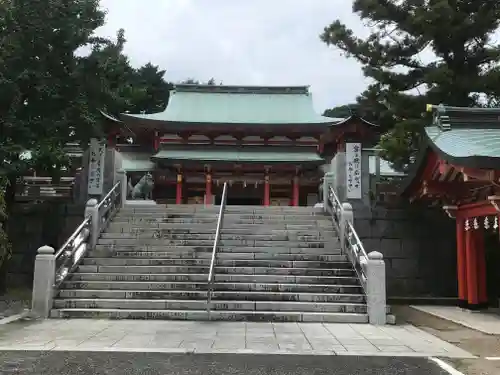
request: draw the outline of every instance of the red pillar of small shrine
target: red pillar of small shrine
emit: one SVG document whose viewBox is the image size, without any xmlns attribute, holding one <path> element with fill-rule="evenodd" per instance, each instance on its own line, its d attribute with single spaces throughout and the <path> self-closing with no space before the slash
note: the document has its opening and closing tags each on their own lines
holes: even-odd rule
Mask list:
<svg viewBox="0 0 500 375">
<path fill-rule="evenodd" d="M 295 176 L 293 182 L 293 191 L 292 202 L 292 206 L 298 206 L 299 204 L 299 177 L 297 176 Z"/>
<path fill-rule="evenodd" d="M 182 204 L 182 174 L 179 173 L 177 176 L 176 195 L 176 204 Z"/>
<path fill-rule="evenodd" d="M 468 307 L 472 309 L 477 308 L 479 303 L 478 286 L 478 277 L 477 273 L 478 269 L 477 265 L 478 265 L 474 239 L 473 228 L 465 232 L 466 261 L 467 287 L 467 299 Z"/>
<path fill-rule="evenodd" d="M 153 148 L 156 153 L 159 149 L 160 145 L 160 139 L 158 131 L 155 131 L 153 141 Z"/>
<path fill-rule="evenodd" d="M 457 218 L 456 223 L 457 257 L 457 268 L 458 290 L 458 302 L 460 307 L 466 307 L 468 298 L 467 287 L 467 280 L 466 257 L 465 234 L 465 220 Z"/>
<path fill-rule="evenodd" d="M 486 307 L 488 303 L 487 283 L 486 276 L 486 258 L 484 238 L 484 233 L 481 227 L 480 229 L 474 231 L 474 238 L 476 254 L 477 269 L 478 285 L 478 291 L 479 307 Z"/>
<path fill-rule="evenodd" d="M 212 181 L 210 173 L 207 173 L 206 176 L 206 181 L 205 200 L 205 204 L 208 205 L 212 204 Z"/>
<path fill-rule="evenodd" d="M 264 206 L 269 206 L 270 204 L 270 190 L 269 177 L 266 173 L 264 184 Z"/>
</svg>

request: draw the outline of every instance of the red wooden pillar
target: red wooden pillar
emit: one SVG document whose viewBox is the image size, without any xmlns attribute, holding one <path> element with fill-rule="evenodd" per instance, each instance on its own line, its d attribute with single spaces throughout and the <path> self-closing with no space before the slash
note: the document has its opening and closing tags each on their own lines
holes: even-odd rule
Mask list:
<svg viewBox="0 0 500 375">
<path fill-rule="evenodd" d="M 183 179 L 182 174 L 179 173 L 177 176 L 176 193 L 176 204 L 182 204 L 182 181 Z"/>
<path fill-rule="evenodd" d="M 480 307 L 486 307 L 488 303 L 487 283 L 486 274 L 486 258 L 484 238 L 484 233 L 481 227 L 480 229 L 474 231 L 474 238 L 476 254 L 477 269 L 478 285 L 478 296 Z"/>
<path fill-rule="evenodd" d="M 205 196 L 206 196 L 205 200 L 205 204 L 208 205 L 212 204 L 212 182 L 210 173 L 207 173 L 206 176 L 206 185 Z"/>
<path fill-rule="evenodd" d="M 159 149 L 160 145 L 160 139 L 158 131 L 155 131 L 153 141 L 153 148 L 156 153 Z"/>
<path fill-rule="evenodd" d="M 465 242 L 465 220 L 457 218 L 456 221 L 456 231 L 457 253 L 457 268 L 458 290 L 458 302 L 460 307 L 466 307 L 468 298 L 467 287 L 466 249 Z"/>
<path fill-rule="evenodd" d="M 264 184 L 264 206 L 269 206 L 270 204 L 270 187 L 269 180 L 269 176 L 266 172 Z"/>
<path fill-rule="evenodd" d="M 293 182 L 293 191 L 292 202 L 292 206 L 298 206 L 299 204 L 299 177 L 297 176 L 295 176 Z"/>
<path fill-rule="evenodd" d="M 477 264 L 477 258 L 474 239 L 473 228 L 471 228 L 465 232 L 466 261 L 467 287 L 467 297 L 468 307 L 472 309 L 476 309 L 479 303 L 478 288 L 478 277 L 477 273 L 478 269 Z"/>
<path fill-rule="evenodd" d="M 107 144 L 108 148 L 113 149 L 116 147 L 116 143 L 117 134 L 115 131 L 111 131 L 108 135 Z"/>
</svg>

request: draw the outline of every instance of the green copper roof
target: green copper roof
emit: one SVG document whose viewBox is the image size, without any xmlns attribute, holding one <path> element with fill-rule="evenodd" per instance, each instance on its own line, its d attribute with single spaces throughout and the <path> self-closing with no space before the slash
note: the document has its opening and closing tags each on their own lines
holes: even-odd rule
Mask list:
<svg viewBox="0 0 500 375">
<path fill-rule="evenodd" d="M 153 160 L 192 161 L 217 162 L 222 162 L 261 163 L 316 163 L 320 164 L 324 162 L 322 158 L 315 152 L 292 152 L 284 150 L 282 151 L 261 151 L 229 150 L 163 150 L 152 157 Z"/>
<path fill-rule="evenodd" d="M 303 86 L 295 87 L 257 87 L 190 85 L 178 85 L 171 93 L 168 106 L 165 111 L 153 114 L 122 114 L 122 119 L 183 123 L 240 124 L 322 124 L 326 125 L 338 122 L 338 120 L 322 116 L 314 112 L 312 96 L 307 87 Z"/>
<path fill-rule="evenodd" d="M 155 166 L 154 162 L 151 161 L 151 153 L 124 152 L 120 152 L 119 155 L 121 156 L 122 160 L 121 168 L 128 172 L 143 172 L 150 171 L 154 170 Z"/>
<path fill-rule="evenodd" d="M 452 157 L 459 158 L 473 157 L 477 156 L 488 157 L 500 157 L 500 129 L 487 129 L 481 128 L 477 129 L 471 128 L 464 128 L 452 129 L 444 131 L 435 126 L 425 128 L 429 140 L 440 150 Z"/>
</svg>

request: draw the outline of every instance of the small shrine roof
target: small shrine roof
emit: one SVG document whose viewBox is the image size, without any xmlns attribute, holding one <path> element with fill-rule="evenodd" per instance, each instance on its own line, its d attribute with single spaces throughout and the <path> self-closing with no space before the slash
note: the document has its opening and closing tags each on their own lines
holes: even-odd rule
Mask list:
<svg viewBox="0 0 500 375">
<path fill-rule="evenodd" d="M 240 86 L 194 85 L 183 84 L 177 86 L 172 90 L 167 108 L 162 112 L 151 114 L 120 114 L 121 119 L 127 122 L 140 122 L 142 126 L 153 126 L 160 123 L 221 124 L 236 124 L 243 125 L 262 124 L 269 125 L 314 124 L 326 127 L 340 120 L 319 115 L 314 111 L 312 97 L 307 86 L 274 87 L 270 86 Z"/>
<path fill-rule="evenodd" d="M 500 156 L 500 108 L 473 108 L 439 106 L 429 106 L 428 110 L 434 111 L 432 126 L 424 128 L 428 144 L 443 160 L 466 167 L 499 169 L 498 163 Z"/>
</svg>

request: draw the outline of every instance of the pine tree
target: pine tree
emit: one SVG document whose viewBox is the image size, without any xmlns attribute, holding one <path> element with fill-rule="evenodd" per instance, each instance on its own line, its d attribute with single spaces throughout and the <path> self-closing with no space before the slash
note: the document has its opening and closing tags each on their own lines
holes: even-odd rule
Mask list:
<svg viewBox="0 0 500 375">
<path fill-rule="evenodd" d="M 382 138 L 381 143 L 385 157 L 394 163 L 394 167 L 405 168 L 419 146 L 419 133 L 428 120 L 425 116 L 426 103 L 465 106 L 476 105 L 482 95 L 487 97 L 498 96 L 500 89 L 500 72 L 498 65 L 500 58 L 500 44 L 494 40 L 494 34 L 500 27 L 500 1 L 494 0 L 353 0 L 353 10 L 371 29 L 371 35 L 365 39 L 356 37 L 353 32 L 338 19 L 326 28 L 320 38 L 327 44 L 338 48 L 349 57 L 362 63 L 364 75 L 374 81 L 358 99 L 361 106 L 370 105 L 380 111 L 378 116 L 383 122 L 382 126 L 391 128 Z M 422 55 L 432 55 L 430 59 Z"/>
</svg>

